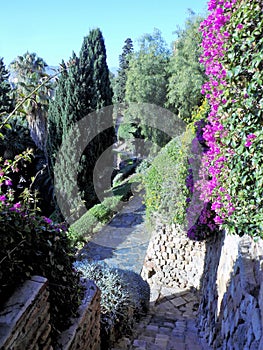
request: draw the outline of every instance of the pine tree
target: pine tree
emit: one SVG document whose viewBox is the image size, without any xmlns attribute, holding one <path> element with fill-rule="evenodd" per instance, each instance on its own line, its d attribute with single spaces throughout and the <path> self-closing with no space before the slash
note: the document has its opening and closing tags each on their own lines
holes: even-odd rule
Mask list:
<svg viewBox="0 0 263 350">
<path fill-rule="evenodd" d="M 108 67 L 106 61 L 106 51 L 102 34 L 99 29 L 94 29 L 84 39 L 79 57 L 74 54 L 67 66 L 63 63 L 62 65 L 64 70 L 59 78 L 54 100 L 49 109 L 48 128 L 49 132 L 48 145 L 51 173 L 53 172 L 56 159 L 57 153 L 62 143 L 70 136 L 70 143 L 67 147 L 63 143 L 63 157 L 64 164 L 63 169 L 66 168 L 66 173 L 62 171 L 59 175 L 60 183 L 55 185 L 59 187 L 59 192 L 74 201 L 75 195 L 74 191 L 76 179 L 72 177 L 78 168 L 77 184 L 80 190 L 82 197 L 88 207 L 94 204 L 97 200 L 93 184 L 93 171 L 97 160 L 104 150 L 105 150 L 114 143 L 114 131 L 113 127 L 100 134 L 99 129 L 104 126 L 106 113 L 95 113 L 91 115 L 94 119 L 85 126 L 85 137 L 83 136 L 83 130 L 79 130 L 76 123 L 87 119 L 85 117 L 94 111 L 98 111 L 102 108 L 112 104 L 112 91 L 110 83 Z M 82 154 L 80 159 L 76 159 L 83 142 L 83 138 L 87 137 L 92 134 L 97 136 L 90 142 L 86 146 Z M 79 203 L 76 202 L 73 206 L 76 208 Z"/>
<path fill-rule="evenodd" d="M 9 74 L 4 64 L 3 58 L 0 58 L 0 115 L 4 113 L 10 113 L 13 107 L 13 105 L 11 97 L 10 98 L 11 88 L 8 79 L 9 78 Z"/>
<path fill-rule="evenodd" d="M 133 52 L 133 43 L 131 39 L 127 38 L 125 41 L 125 45 L 123 46 L 122 53 L 119 57 L 119 67 L 118 74 L 116 78 L 115 89 L 115 99 L 117 103 L 123 103 L 125 98 L 126 85 L 127 77 L 127 72 L 129 67 L 129 63 Z"/>
</svg>

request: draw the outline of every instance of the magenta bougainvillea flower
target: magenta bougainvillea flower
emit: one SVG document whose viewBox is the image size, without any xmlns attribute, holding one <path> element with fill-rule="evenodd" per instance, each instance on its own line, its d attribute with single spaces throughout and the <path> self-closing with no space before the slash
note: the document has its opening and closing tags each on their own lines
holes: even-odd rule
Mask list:
<svg viewBox="0 0 263 350">
<path fill-rule="evenodd" d="M 233 205 L 231 196 L 227 193 L 228 199 L 227 206 L 220 194 L 227 191 L 220 186 L 220 176 L 225 170 L 225 165 L 229 160 L 225 155 L 225 148 L 221 141 L 223 137 L 227 136 L 227 130 L 225 130 L 221 122 L 220 109 L 220 105 L 224 105 L 228 102 L 223 96 L 224 88 L 227 84 L 227 72 L 223 65 L 222 60 L 226 53 L 226 44 L 231 38 L 231 34 L 226 30 L 225 25 L 230 21 L 231 15 L 231 10 L 236 0 L 229 1 L 223 0 L 210 0 L 208 4 L 209 16 L 200 24 L 200 29 L 202 33 L 203 39 L 202 43 L 203 51 L 200 62 L 204 64 L 207 76 L 209 80 L 203 85 L 202 92 L 208 100 L 210 105 L 210 112 L 208 118 L 208 123 L 204 128 L 203 136 L 206 142 L 208 149 L 203 156 L 200 174 L 200 181 L 197 182 L 196 187 L 200 192 L 200 199 L 207 203 L 211 201 L 211 209 L 215 211 L 216 215 L 213 221 L 217 224 L 222 224 L 226 216 L 231 215 L 235 209 Z M 245 146 L 247 147 L 251 146 L 254 135 L 248 135 Z M 230 148 L 227 152 L 229 157 L 234 154 Z M 243 26 L 241 22 L 237 27 L 238 30 L 242 30 Z"/>
</svg>

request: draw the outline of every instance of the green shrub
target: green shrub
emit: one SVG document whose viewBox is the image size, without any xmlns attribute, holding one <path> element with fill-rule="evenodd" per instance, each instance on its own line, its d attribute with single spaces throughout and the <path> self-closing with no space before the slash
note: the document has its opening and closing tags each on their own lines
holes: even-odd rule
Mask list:
<svg viewBox="0 0 263 350">
<path fill-rule="evenodd" d="M 148 310 L 149 305 L 150 291 L 148 283 L 143 280 L 139 275 L 131 271 L 112 268 L 102 263 L 90 263 L 86 260 L 84 260 L 75 262 L 75 268 L 82 273 L 84 278 L 94 280 L 96 284 L 101 290 L 101 333 L 102 349 L 108 349 L 113 343 L 113 342 L 124 334 L 131 332 L 135 320 Z"/>
<path fill-rule="evenodd" d="M 1 161 L 0 185 L 0 294 L 1 306 L 13 292 L 16 288 L 33 275 L 40 275 L 45 277 L 49 280 L 50 302 L 50 309 L 52 332 L 53 340 L 57 336 L 59 332 L 67 327 L 70 321 L 70 317 L 75 316 L 82 296 L 81 289 L 79 282 L 79 274 L 73 270 L 74 255 L 75 251 L 71 248 L 70 243 L 66 235 L 66 228 L 52 223 L 50 219 L 38 215 L 37 208 L 37 203 L 36 198 L 32 196 L 28 189 L 23 192 L 19 202 L 16 201 L 15 192 L 12 187 L 12 182 L 7 174 L 18 171 L 18 167 L 21 165 L 20 160 L 28 160 L 26 155 L 16 156 L 15 161 Z"/>
<path fill-rule="evenodd" d="M 102 203 L 96 205 L 90 209 L 83 215 L 74 223 L 70 227 L 68 234 L 68 236 L 71 241 L 73 246 L 81 246 L 89 240 L 92 236 L 94 232 L 101 228 L 101 225 L 107 223 L 122 206 L 123 202 L 128 200 L 132 193 L 131 190 L 131 184 L 137 181 L 136 180 L 135 177 L 129 180 L 125 180 L 111 189 L 113 195 L 105 198 Z"/>
<path fill-rule="evenodd" d="M 147 171 L 143 181 L 146 191 L 145 199 L 146 209 L 146 214 L 148 221 L 153 214 L 158 213 L 169 222 L 175 222 L 181 225 L 185 219 L 186 200 L 188 192 L 185 184 L 185 180 L 187 175 L 188 167 L 187 159 L 188 159 L 192 137 L 192 132 L 189 130 L 181 136 L 169 142 L 161 151 L 153 161 L 152 164 Z"/>
</svg>

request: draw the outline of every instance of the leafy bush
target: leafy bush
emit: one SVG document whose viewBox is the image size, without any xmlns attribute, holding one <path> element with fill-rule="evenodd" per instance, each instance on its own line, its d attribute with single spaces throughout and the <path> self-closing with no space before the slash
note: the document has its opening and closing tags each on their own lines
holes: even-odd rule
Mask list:
<svg viewBox="0 0 263 350">
<path fill-rule="evenodd" d="M 122 197 L 120 196 L 112 196 L 107 198 L 100 204 L 96 205 L 90 209 L 69 227 L 68 237 L 71 241 L 71 244 L 81 247 L 92 235 L 96 230 L 100 228 L 103 223 L 107 223 L 112 217 L 116 213 L 116 209 Z"/>
<path fill-rule="evenodd" d="M 12 186 L 12 182 L 8 174 L 19 171 L 20 160 L 29 160 L 27 155 L 16 156 L 15 161 L 1 161 L 0 182 L 0 265 L 0 295 L 1 305 L 19 285 L 31 276 L 37 274 L 45 277 L 49 280 L 50 300 L 50 308 L 52 331 L 53 338 L 62 330 L 69 325 L 70 317 L 75 315 L 80 302 L 81 294 L 81 288 L 79 284 L 79 274 L 73 270 L 74 252 L 66 235 L 66 228 L 61 225 L 54 225 L 49 218 L 39 216 L 37 212 L 37 205 L 36 198 L 32 196 L 29 190 L 25 190 L 21 196 L 20 201 L 16 201 L 15 192 Z"/>
<path fill-rule="evenodd" d="M 128 200 L 132 193 L 131 188 L 132 183 L 136 182 L 135 177 L 128 180 L 125 180 L 111 189 L 113 194 L 105 198 L 102 203 L 95 205 L 70 226 L 68 236 L 71 241 L 73 245 L 80 247 L 89 240 L 89 239 L 101 226 L 103 224 L 107 223 L 122 206 L 123 202 Z"/>
<path fill-rule="evenodd" d="M 143 280 L 139 275 L 131 271 L 111 268 L 105 264 L 90 263 L 86 260 L 84 260 L 75 262 L 75 268 L 82 273 L 84 278 L 94 280 L 96 284 L 101 290 L 101 333 L 102 349 L 108 349 L 114 341 L 124 334 L 131 331 L 135 320 L 148 310 L 149 305 L 150 291 L 148 283 Z"/>
<path fill-rule="evenodd" d="M 157 213 L 170 222 L 176 222 L 180 224 L 184 223 L 185 219 L 186 201 L 188 192 L 185 183 L 185 179 L 187 175 L 188 168 L 188 164 L 187 160 L 189 155 L 191 142 L 193 136 L 192 132 L 189 130 L 180 137 L 174 139 L 165 146 L 154 160 L 147 171 L 143 181 L 145 186 L 146 192 L 145 200 L 146 208 L 146 214 L 149 221 L 152 214 Z"/>
<path fill-rule="evenodd" d="M 262 0 L 256 0 L 252 2 L 248 0 L 231 2 L 220 2 L 210 1 L 209 6 L 210 14 L 202 25 L 204 54 L 202 58 L 209 80 L 203 87 L 203 91 L 208 99 L 211 107 L 211 111 L 208 118 L 210 125 L 206 127 L 205 138 L 210 148 L 204 157 L 202 169 L 203 179 L 199 184 L 203 201 L 212 201 L 212 208 L 216 213 L 215 222 L 233 233 L 243 234 L 247 233 L 255 237 L 262 237 L 263 227 L 263 179 L 263 164 L 262 160 L 263 142 L 262 122 L 263 112 L 263 92 L 262 88 L 263 80 L 263 40 L 262 33 L 263 23 Z"/>
</svg>

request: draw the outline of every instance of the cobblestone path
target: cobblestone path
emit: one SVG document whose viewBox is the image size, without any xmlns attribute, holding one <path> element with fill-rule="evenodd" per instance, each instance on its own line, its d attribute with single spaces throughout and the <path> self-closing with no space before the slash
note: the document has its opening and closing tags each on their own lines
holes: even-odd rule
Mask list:
<svg viewBox="0 0 263 350">
<path fill-rule="evenodd" d="M 195 319 L 198 307 L 198 297 L 196 292 L 187 290 L 174 293 L 173 288 L 164 288 L 166 296 L 162 295 L 157 301 L 151 303 L 150 310 L 148 314 L 135 326 L 133 334 L 128 337 L 124 337 L 110 350 L 209 350 L 206 344 L 202 344 L 198 336 Z"/>
</svg>

